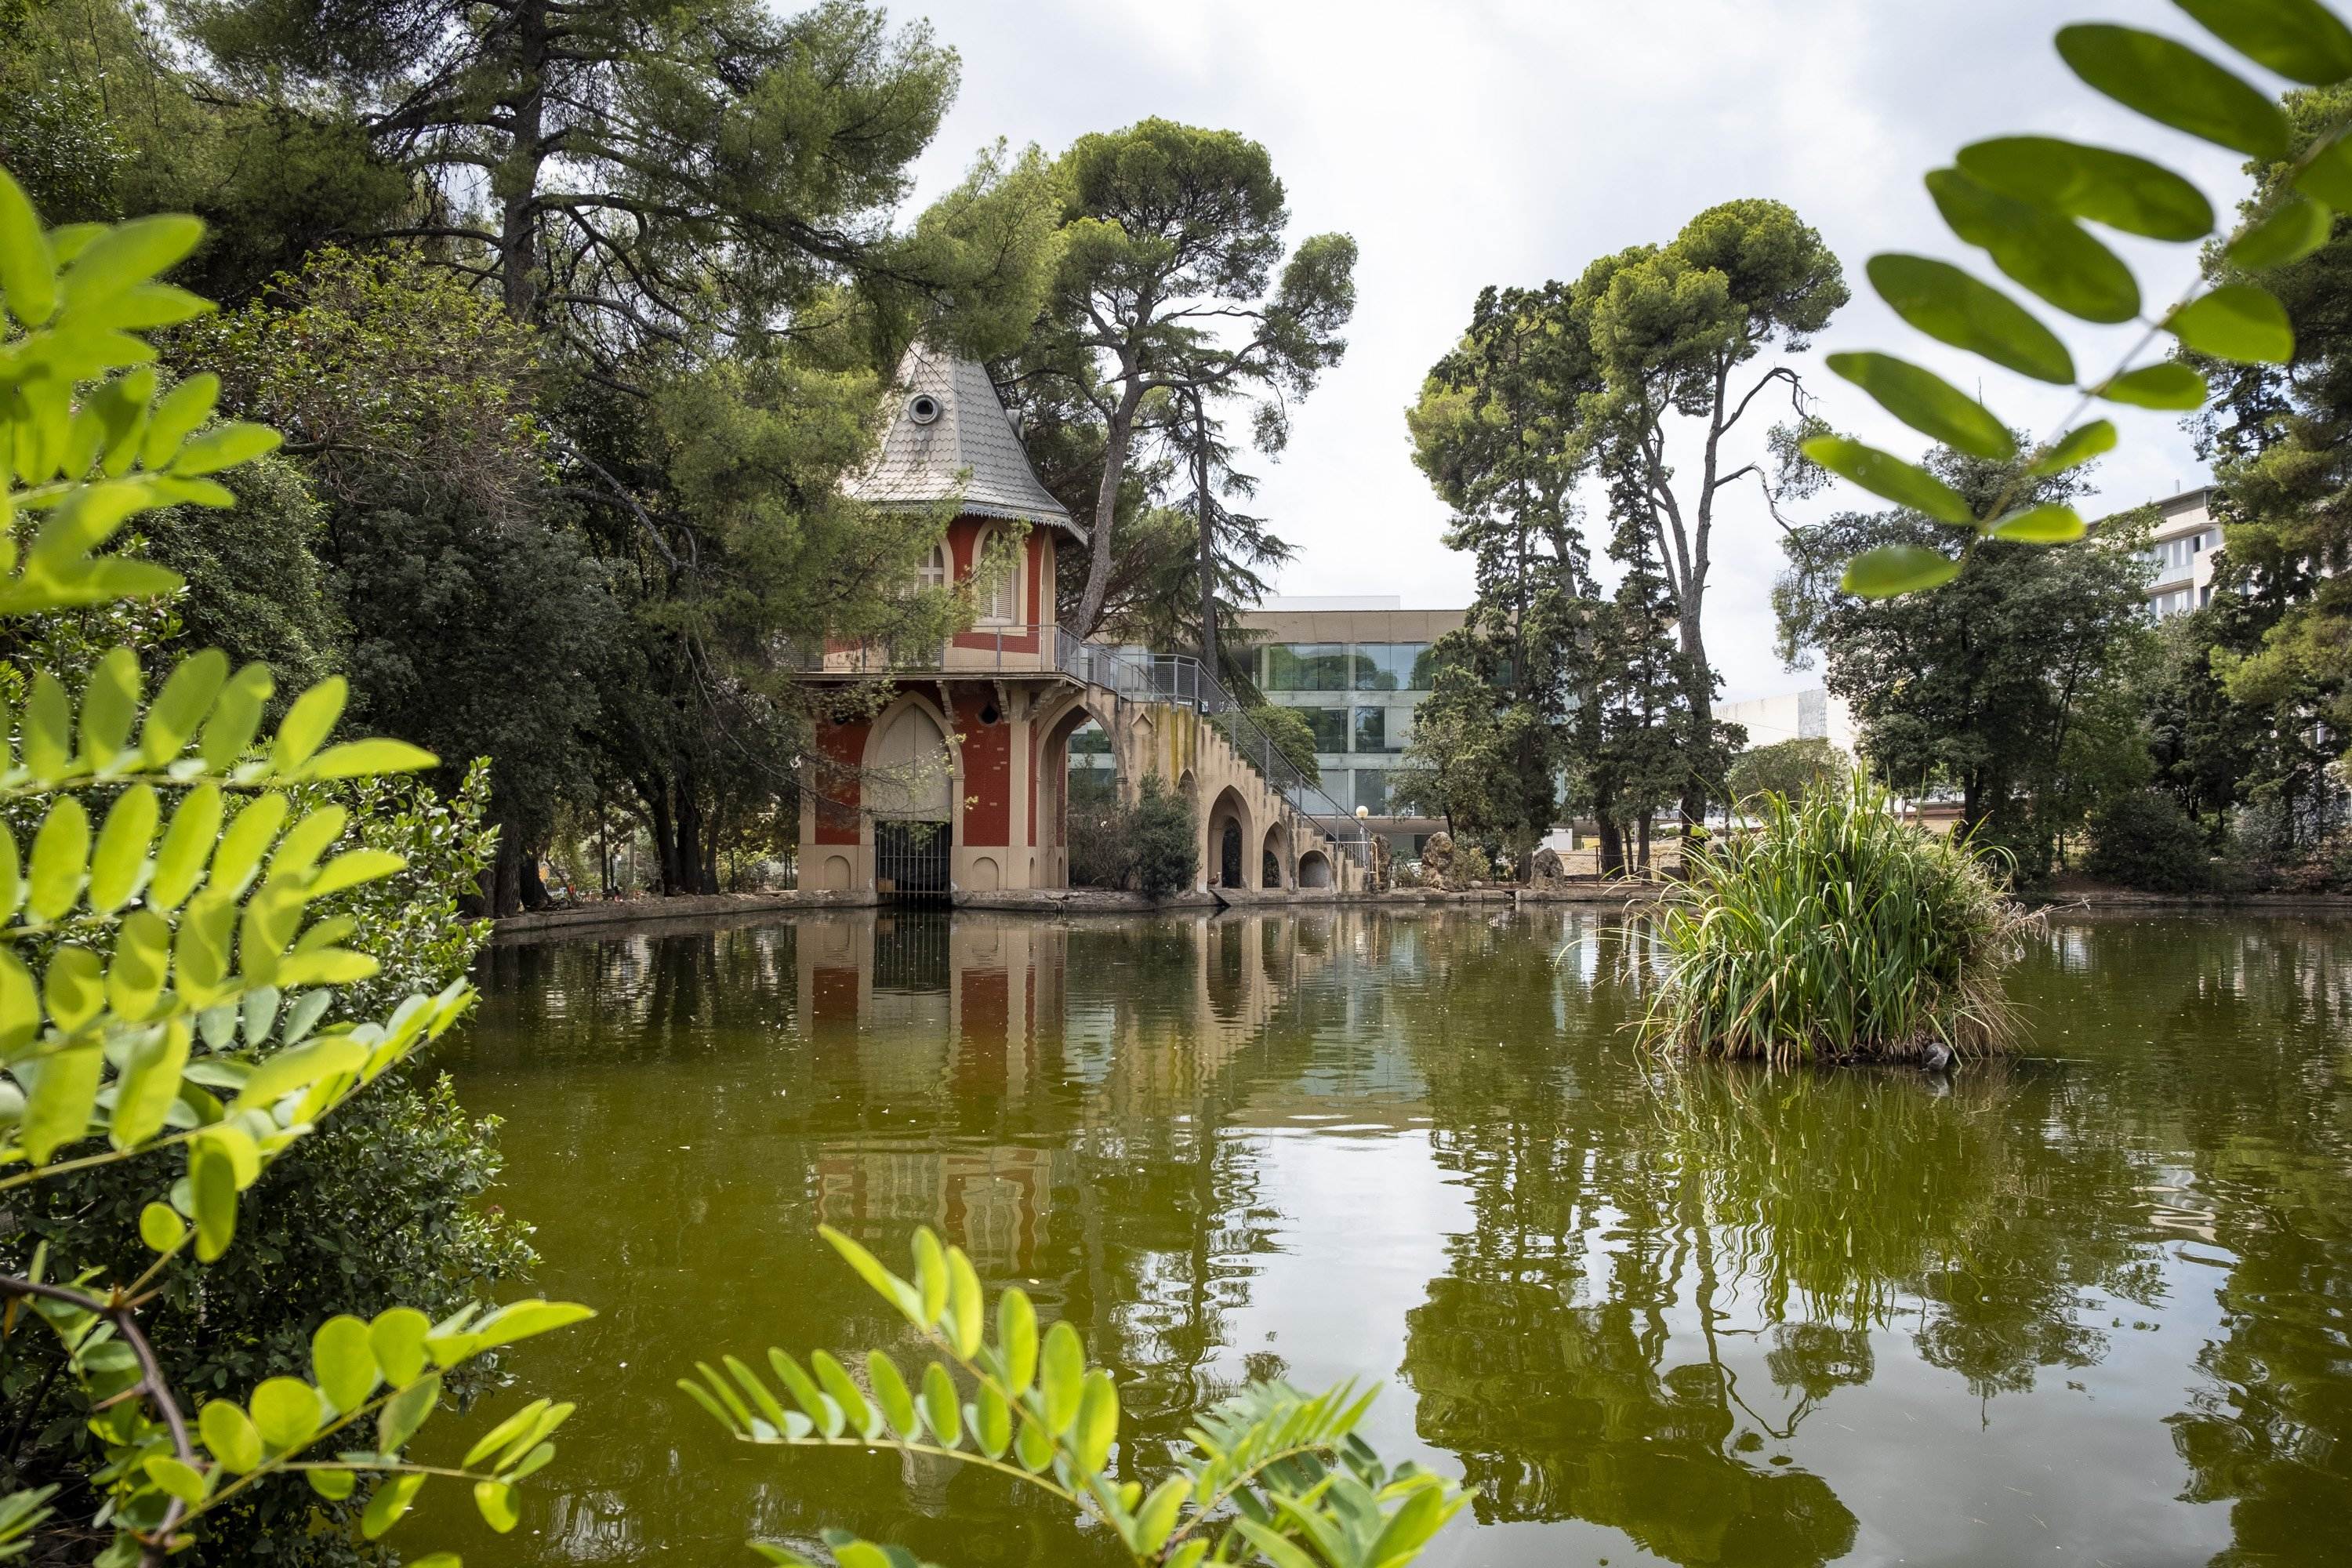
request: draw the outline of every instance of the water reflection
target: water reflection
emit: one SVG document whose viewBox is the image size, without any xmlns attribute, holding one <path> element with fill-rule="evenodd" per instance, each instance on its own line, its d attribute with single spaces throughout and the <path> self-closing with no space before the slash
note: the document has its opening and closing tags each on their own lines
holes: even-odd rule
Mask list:
<svg viewBox="0 0 2352 1568">
<path fill-rule="evenodd" d="M 2036 1026 L 2026 1058 L 1943 1081 L 1907 1072 L 1779 1075 L 1659 1063 L 1626 1030 L 1660 958 L 1648 930 L 1588 913 L 1337 912 L 1090 922 L 855 914 L 688 935 L 499 949 L 486 960 L 484 1016 L 455 1059 L 467 1103 L 507 1118 L 510 1205 L 539 1224 L 546 1288 L 606 1307 L 587 1335 L 532 1349 L 525 1374 L 587 1394 L 556 1486 L 521 1535 L 461 1543 L 480 1563 L 714 1561 L 749 1531 L 806 1541 L 822 1521 L 887 1534 L 946 1563 L 1108 1562 L 1094 1542 L 988 1478 L 845 1456 L 782 1460 L 729 1448 L 668 1391 L 690 1357 L 779 1342 L 850 1349 L 900 1338 L 812 1237 L 820 1217 L 894 1253 L 924 1223 L 966 1246 L 992 1288 L 1018 1280 L 1118 1370 L 1129 1415 L 1125 1465 L 1148 1472 L 1199 1407 L 1252 1374 L 1391 1379 L 1372 1435 L 1387 1449 L 1465 1472 L 1481 1495 L 1434 1563 L 2011 1561 L 2061 1551 L 2087 1563 L 2333 1563 L 2352 1551 L 2352 1369 L 2342 1304 L 2352 1293 L 2352 1173 L 2341 1045 L 2352 988 L 2352 931 L 2319 923 L 2182 921 L 2058 926 L 2016 986 Z"/>
</svg>

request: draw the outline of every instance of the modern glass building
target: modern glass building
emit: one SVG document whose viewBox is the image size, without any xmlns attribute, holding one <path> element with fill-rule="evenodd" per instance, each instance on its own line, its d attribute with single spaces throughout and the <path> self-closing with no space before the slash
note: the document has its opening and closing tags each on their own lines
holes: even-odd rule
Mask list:
<svg viewBox="0 0 2352 1568">
<path fill-rule="evenodd" d="M 1256 640 L 1257 681 L 1268 700 L 1297 710 L 1315 732 L 1323 788 L 1346 806 L 1367 808 L 1373 829 L 1388 835 L 1400 858 L 1414 857 L 1426 835 L 1443 826 L 1441 821 L 1394 815 L 1389 797 L 1389 775 L 1411 741 L 1413 712 L 1432 685 L 1431 645 L 1465 623 L 1465 610 L 1402 610 L 1398 597 L 1297 597 L 1275 599 L 1239 619 Z"/>
</svg>

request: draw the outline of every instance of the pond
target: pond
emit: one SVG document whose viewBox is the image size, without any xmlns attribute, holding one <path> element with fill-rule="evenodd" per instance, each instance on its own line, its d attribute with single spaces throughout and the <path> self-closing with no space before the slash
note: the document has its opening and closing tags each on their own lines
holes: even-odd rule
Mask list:
<svg viewBox="0 0 2352 1568">
<path fill-rule="evenodd" d="M 1468 1478 L 1478 1500 L 1424 1558 L 1431 1564 L 2336 1563 L 2352 1560 L 2352 1111 L 2345 1072 L 2352 926 L 2288 920 L 2173 918 L 2053 924 L 2011 986 L 2031 1019 L 2023 1055 L 1940 1080 L 1912 1070 L 1771 1075 L 1653 1059 L 1625 1029 L 1658 958 L 1643 928 L 1585 910 L 1507 914 L 1453 910 L 1084 921 L 844 914 L 680 934 L 499 948 L 484 958 L 481 1016 L 445 1056 L 468 1108 L 504 1119 L 505 1204 L 537 1226 L 541 1289 L 604 1314 L 517 1355 L 523 1385 L 581 1402 L 515 1535 L 459 1524 L 456 1493 L 411 1526 L 494 1564 L 751 1563 L 747 1535 L 808 1544 L 829 1523 L 898 1542 L 947 1566 L 1110 1562 L 1094 1542 L 988 1474 L 735 1446 L 673 1386 L 698 1358 L 903 1344 L 906 1331 L 820 1242 L 820 1220 L 853 1232 L 901 1268 L 911 1227 L 929 1223 L 970 1251 L 990 1289 L 1018 1282 L 1116 1371 L 1128 1413 L 1121 1436 L 1149 1472 L 1196 1411 L 1255 1375 L 1384 1383 L 1365 1432 L 1381 1451 Z"/>
</svg>

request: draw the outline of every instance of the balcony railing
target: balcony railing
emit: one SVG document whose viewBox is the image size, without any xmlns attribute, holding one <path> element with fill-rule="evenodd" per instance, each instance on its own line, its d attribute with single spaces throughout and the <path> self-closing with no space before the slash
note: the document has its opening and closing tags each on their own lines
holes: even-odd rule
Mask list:
<svg viewBox="0 0 2352 1568">
<path fill-rule="evenodd" d="M 893 675 L 1057 672 L 1122 700 L 1186 706 L 1213 720 L 1236 752 L 1265 777 L 1270 787 L 1326 836 L 1330 847 L 1369 870 L 1371 836 L 1365 826 L 1286 757 L 1265 730 L 1249 718 L 1244 706 L 1195 658 L 1091 643 L 1051 625 L 977 626 L 944 643 L 911 648 L 864 644 L 804 657 L 798 667 L 811 673 Z"/>
</svg>

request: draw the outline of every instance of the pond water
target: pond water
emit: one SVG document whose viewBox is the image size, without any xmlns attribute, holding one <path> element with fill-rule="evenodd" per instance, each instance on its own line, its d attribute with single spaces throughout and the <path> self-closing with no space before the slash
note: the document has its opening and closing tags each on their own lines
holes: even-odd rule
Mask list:
<svg viewBox="0 0 2352 1568">
<path fill-rule="evenodd" d="M 480 1019 L 445 1056 L 468 1108 L 504 1118 L 505 1204 L 536 1226 L 543 1292 L 596 1304 L 604 1316 L 517 1355 L 522 1385 L 581 1402 L 515 1535 L 489 1537 L 454 1492 L 405 1529 L 462 1549 L 468 1565 L 748 1563 L 747 1535 L 806 1543 L 827 1523 L 899 1542 L 947 1566 L 1110 1562 L 1094 1542 L 989 1474 L 737 1446 L 672 1386 L 698 1358 L 905 1344 L 905 1330 L 816 1237 L 830 1220 L 901 1265 L 911 1227 L 929 1223 L 970 1251 L 990 1289 L 1019 1282 L 1118 1373 L 1129 1458 L 1150 1473 L 1193 1413 L 1254 1375 L 1384 1383 L 1365 1432 L 1381 1451 L 1468 1478 L 1478 1500 L 1424 1559 L 1432 1564 L 2338 1563 L 2352 1560 L 2352 1111 L 2346 1075 L 2352 925 L 2249 919 L 2058 923 L 2034 943 L 2011 988 L 2032 1019 L 2024 1055 L 1941 1080 L 1906 1070 L 1780 1075 L 1657 1062 L 1624 1029 L 1656 957 L 1645 931 L 1582 910 L 1510 915 L 1452 910 L 1090 921 L 838 915 L 682 934 L 505 947 L 485 957 Z"/>
</svg>

